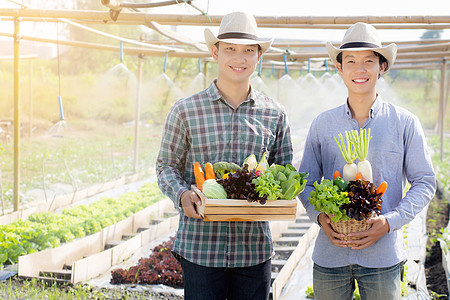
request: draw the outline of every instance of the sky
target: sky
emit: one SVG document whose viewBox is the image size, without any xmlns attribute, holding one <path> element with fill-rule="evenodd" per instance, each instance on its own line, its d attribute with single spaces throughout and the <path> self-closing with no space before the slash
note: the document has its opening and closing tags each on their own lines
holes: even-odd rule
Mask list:
<svg viewBox="0 0 450 300">
<path fill-rule="evenodd" d="M 223 15 L 235 11 L 244 11 L 257 16 L 392 16 L 425 15 L 450 15 L 450 0 L 445 0 L 401 0 L 379 0 L 370 2 L 351 0 L 344 1 L 330 0 L 310 0 L 306 1 L 298 0 L 193 0 L 193 4 L 204 11 L 212 15 Z M 340 42 L 346 30 L 322 29 L 276 29 L 260 28 L 261 37 L 290 38 L 307 40 L 322 41 L 330 40 Z M 418 40 L 425 30 L 396 30 L 379 30 L 379 35 L 382 41 L 407 40 Z M 46 30 L 36 30 L 31 22 L 23 22 L 20 28 L 22 34 L 54 38 L 56 34 L 53 24 L 42 24 L 38 25 Z M 181 4 L 147 10 L 150 13 L 189 14 L 200 14 L 189 5 Z M 177 26 L 176 30 L 192 39 L 202 42 L 204 41 L 204 28 L 197 26 Z M 5 22 L 0 19 L 0 32 L 13 32 L 13 22 Z M 0 8 L 17 8 L 18 6 L 6 0 L 0 0 Z M 51 7 L 53 1 L 47 1 L 40 9 L 51 9 L 56 7 Z M 450 39 L 450 29 L 445 29 L 441 37 L 445 39 Z M 213 33 L 217 33 L 218 27 L 211 27 Z M 30 1 L 15 0 L 26 4 Z M 138 0 L 128 0 L 128 2 L 138 2 Z M 155 0 L 152 2 L 159 2 L 163 0 Z M 139 0 L 139 2 L 146 2 L 146 0 Z"/>
</svg>

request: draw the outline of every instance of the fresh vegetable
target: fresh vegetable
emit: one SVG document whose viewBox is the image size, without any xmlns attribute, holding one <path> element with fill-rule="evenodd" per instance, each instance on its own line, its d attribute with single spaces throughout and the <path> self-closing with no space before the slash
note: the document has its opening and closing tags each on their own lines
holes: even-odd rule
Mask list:
<svg viewBox="0 0 450 300">
<path fill-rule="evenodd" d="M 219 162 L 214 163 L 213 167 L 215 174 L 216 178 L 223 178 L 224 174 L 232 172 L 235 172 L 242 169 L 240 166 L 234 163 L 230 162 L 221 161 Z"/>
<path fill-rule="evenodd" d="M 194 165 L 194 174 L 196 182 L 197 187 L 201 192 L 203 188 L 203 184 L 205 180 L 205 175 L 201 166 L 199 162 L 195 162 Z"/>
<path fill-rule="evenodd" d="M 260 196 L 258 192 L 255 189 L 256 187 L 254 183 L 252 182 L 254 178 L 257 178 L 254 171 L 248 171 L 248 166 L 244 165 L 242 169 L 229 173 L 227 178 L 218 179 L 217 182 L 223 186 L 227 194 L 227 198 L 232 199 L 245 199 L 251 202 L 259 201 L 263 205 L 266 201 L 268 196 Z"/>
<path fill-rule="evenodd" d="M 225 199 L 227 198 L 227 194 L 223 186 L 218 183 L 215 179 L 206 179 L 203 185 L 203 192 L 207 198 L 216 199 Z"/>
<path fill-rule="evenodd" d="M 205 165 L 205 176 L 206 180 L 210 179 L 214 179 L 215 180 L 216 178 L 213 166 L 210 162 L 207 162 Z"/>
<path fill-rule="evenodd" d="M 137 192 L 127 192 L 115 198 L 105 196 L 95 202 L 68 207 L 59 213 L 51 212 L 42 212 L 31 214 L 27 220 L 18 219 L 8 224 L 0 225 L 0 270 L 2 265 L 17 263 L 19 256 L 28 254 L 59 246 L 64 243 L 95 233 L 106 227 L 118 222 L 160 200 L 164 198 L 156 182 L 152 183 L 147 183 L 140 187 Z"/>
<path fill-rule="evenodd" d="M 356 158 L 356 148 L 352 147 L 350 133 L 349 131 L 345 131 L 346 139 L 346 143 L 344 142 L 343 135 L 339 132 L 340 143 L 336 137 L 334 138 L 338 146 L 342 156 L 346 162 L 343 169 L 343 176 L 342 176 L 344 180 L 352 180 L 355 178 L 357 171 L 357 165 L 353 162 Z"/>
<path fill-rule="evenodd" d="M 325 213 L 331 217 L 334 222 L 340 221 L 340 220 L 344 221 L 349 219 L 346 213 L 346 210 L 341 208 L 344 204 L 349 203 L 348 193 L 340 190 L 338 186 L 334 185 L 333 181 L 324 178 L 320 184 L 316 181 L 314 184 L 315 190 L 311 191 L 309 199 L 310 203 L 314 206 L 317 211 Z"/>
<path fill-rule="evenodd" d="M 183 274 L 180 262 L 177 261 L 171 250 L 173 246 L 174 237 L 171 237 L 170 240 L 162 243 L 153 248 L 149 257 L 140 258 L 137 264 L 127 269 L 114 269 L 111 273 L 111 284 L 122 284 L 126 283 L 131 284 L 149 284 L 153 285 L 160 284 L 177 288 L 182 288 L 184 285 L 184 281 Z"/>
<path fill-rule="evenodd" d="M 357 165 L 357 172 L 361 173 L 363 180 L 373 182 L 372 173 L 372 167 L 370 163 L 367 159 L 368 154 L 369 142 L 371 140 L 370 131 L 372 129 L 364 129 L 360 128 L 359 134 L 357 130 L 352 130 L 350 135 L 352 144 L 356 152 L 357 157 L 359 161 Z"/>
<path fill-rule="evenodd" d="M 345 181 L 342 177 L 336 177 L 333 182 L 334 185 L 338 186 L 338 188 L 342 191 L 348 191 L 349 185 L 349 181 Z"/>
<path fill-rule="evenodd" d="M 338 170 L 334 172 L 333 177 L 333 179 L 334 181 L 337 177 L 341 177 L 342 178 L 341 174 Z"/>
<path fill-rule="evenodd" d="M 246 163 L 248 166 L 248 170 L 251 171 L 255 170 L 258 164 L 256 157 L 254 154 L 251 154 L 245 159 L 242 165 L 243 167 Z"/>
<path fill-rule="evenodd" d="M 252 180 L 252 183 L 256 184 L 255 185 L 255 189 L 259 194 L 260 198 L 266 196 L 268 201 L 269 200 L 276 200 L 282 196 L 282 190 L 281 186 L 280 181 L 275 179 L 273 173 L 269 172 L 262 174 L 258 177 Z"/>
<path fill-rule="evenodd" d="M 372 216 L 380 214 L 382 201 L 381 196 L 376 190 L 374 186 L 371 182 L 363 180 L 354 180 L 349 182 L 346 191 L 344 191 L 336 184 L 341 184 L 339 177 L 334 181 L 324 179 L 321 184 L 315 182 L 314 184 L 315 190 L 311 191 L 309 199 L 310 203 L 315 206 L 315 209 L 320 212 L 323 212 L 330 216 L 334 222 L 348 220 L 350 217 L 359 221 Z"/>
<path fill-rule="evenodd" d="M 264 173 L 269 169 L 269 165 L 267 159 L 268 151 L 265 151 L 261 159 L 256 168 L 256 170 L 258 170 Z"/>
<path fill-rule="evenodd" d="M 381 210 L 381 203 L 382 205 L 381 195 L 377 193 L 375 186 L 371 182 L 364 180 L 356 180 L 354 181 L 350 181 L 349 185 L 348 196 L 350 202 L 342 206 L 341 209 L 346 209 L 348 217 L 353 218 L 359 221 L 369 217 L 373 216 L 374 214 L 379 215 Z"/>
<path fill-rule="evenodd" d="M 379 196 L 382 197 L 387 189 L 387 182 L 385 181 L 383 181 L 378 187 L 376 190 L 376 193 L 381 195 Z"/>
<path fill-rule="evenodd" d="M 262 174 L 259 178 L 252 180 L 256 185 L 256 189 L 262 194 L 267 195 L 269 200 L 274 200 L 275 195 L 271 194 L 273 193 L 278 194 L 278 186 L 282 187 L 281 188 L 281 195 L 278 195 L 278 199 L 285 199 L 290 200 L 294 198 L 303 191 L 306 185 L 307 180 L 305 178 L 309 175 L 307 172 L 299 173 L 292 165 L 288 164 L 285 167 L 281 165 L 274 164 L 269 167 L 266 173 Z M 278 181 L 278 185 L 271 187 L 271 186 Z M 267 191 L 264 187 L 268 187 Z"/>
<path fill-rule="evenodd" d="M 362 174 L 359 172 L 358 172 L 355 177 L 355 180 L 362 180 L 363 178 Z"/>
</svg>

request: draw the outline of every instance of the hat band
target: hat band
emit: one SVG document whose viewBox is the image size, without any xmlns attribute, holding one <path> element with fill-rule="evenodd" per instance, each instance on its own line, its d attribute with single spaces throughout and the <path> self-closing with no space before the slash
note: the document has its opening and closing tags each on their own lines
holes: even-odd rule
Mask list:
<svg viewBox="0 0 450 300">
<path fill-rule="evenodd" d="M 380 48 L 380 46 L 372 43 L 366 42 L 351 42 L 341 45 L 339 49 L 354 48 Z"/>
<path fill-rule="evenodd" d="M 230 32 L 226 33 L 223 33 L 217 36 L 218 39 L 231 39 L 235 38 L 240 39 L 246 39 L 255 40 L 255 41 L 259 40 L 257 36 L 249 33 L 235 32 Z"/>
</svg>

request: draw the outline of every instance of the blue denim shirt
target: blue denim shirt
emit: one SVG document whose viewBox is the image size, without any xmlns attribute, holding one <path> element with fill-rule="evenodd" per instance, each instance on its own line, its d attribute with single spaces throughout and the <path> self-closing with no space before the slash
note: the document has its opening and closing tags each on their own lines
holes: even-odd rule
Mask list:
<svg viewBox="0 0 450 300">
<path fill-rule="evenodd" d="M 389 184 L 383 198 L 381 214 L 385 216 L 390 226 L 390 231 L 371 246 L 362 250 L 337 247 L 332 244 L 321 229 L 317 238 L 312 260 L 317 264 L 324 267 L 339 267 L 354 264 L 376 268 L 392 266 L 406 259 L 406 252 L 401 227 L 408 223 L 427 205 L 434 195 L 436 187 L 436 180 L 424 134 L 419 120 L 412 114 L 404 109 L 383 101 L 379 95 L 371 108 L 368 118 L 362 128 L 371 128 L 372 138 L 369 145 L 368 159 L 372 165 L 374 185 L 378 186 L 383 180 Z M 308 198 L 315 181 L 320 182 L 322 178 L 331 179 L 336 170 L 342 171 L 345 162 L 334 139 L 339 133 L 343 133 L 348 130 L 360 130 L 357 121 L 352 118 L 348 103 L 322 113 L 313 120 L 305 144 L 304 152 L 299 170 L 309 172 L 309 176 L 307 186 L 301 196 L 301 200 L 311 220 L 317 223 L 317 218 L 319 214 L 309 202 Z M 402 199 L 402 193 L 408 180 L 412 186 Z"/>
</svg>

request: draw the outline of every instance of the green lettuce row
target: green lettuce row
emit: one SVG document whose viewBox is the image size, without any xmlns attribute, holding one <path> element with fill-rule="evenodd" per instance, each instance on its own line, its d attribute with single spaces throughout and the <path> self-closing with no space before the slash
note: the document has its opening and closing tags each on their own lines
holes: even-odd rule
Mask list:
<svg viewBox="0 0 450 300">
<path fill-rule="evenodd" d="M 164 198 L 156 183 L 144 184 L 137 192 L 129 192 L 121 195 L 115 198 L 105 197 L 88 205 L 77 205 L 64 210 L 60 213 L 47 212 L 43 213 L 36 213 L 29 216 L 27 220 L 18 220 L 6 225 L 0 225 L 0 269 L 3 264 L 13 264 L 17 262 L 19 256 L 37 252 L 45 249 L 58 247 L 62 243 L 69 242 L 77 238 L 83 237 L 97 232 L 106 227 L 126 218 L 152 204 Z"/>
</svg>

